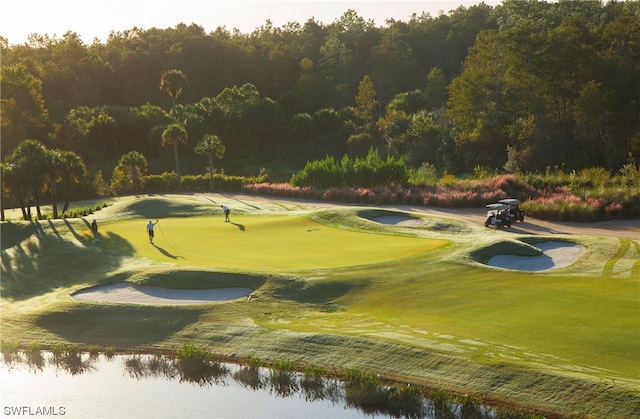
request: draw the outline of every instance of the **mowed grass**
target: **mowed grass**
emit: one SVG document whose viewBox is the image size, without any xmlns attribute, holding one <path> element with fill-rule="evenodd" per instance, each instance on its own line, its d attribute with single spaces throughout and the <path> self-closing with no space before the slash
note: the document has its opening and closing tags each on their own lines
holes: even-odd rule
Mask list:
<svg viewBox="0 0 640 419">
<path fill-rule="evenodd" d="M 130 200 L 97 213 L 104 240 L 93 244 L 86 220 L 2 224 L 2 341 L 48 344 L 59 342 L 111 345 L 130 350 L 170 349 L 191 342 L 225 355 L 341 367 L 355 366 L 395 378 L 437 386 L 561 414 L 590 415 L 596 417 L 628 417 L 640 408 L 640 244 L 636 241 L 584 237 L 576 238 L 587 250 L 572 266 L 555 272 L 531 273 L 494 269 L 472 261 L 470 254 L 484 254 L 485 249 L 510 249 L 519 235 L 464 227 L 447 219 L 424 223 L 437 229 L 384 226 L 365 220 L 353 209 L 292 211 L 285 205 L 246 204 L 228 223 L 198 199 L 184 196 Z M 229 303 L 181 307 L 79 302 L 69 297 L 72 292 L 86 286 L 123 280 L 158 286 L 228 287 L 239 281 L 255 289 L 256 299 Z M 160 221 L 156 228 L 155 246 L 148 244 L 145 228 L 148 218 L 157 214 Z"/>
<path fill-rule="evenodd" d="M 224 223 L 220 217 L 162 218 L 154 229 L 155 233 L 154 244 L 149 243 L 145 228 L 148 220 L 131 220 L 109 224 L 102 224 L 101 230 L 105 240 L 98 245 L 109 247 L 110 238 L 116 237 L 129 243 L 136 255 L 160 261 L 171 262 L 179 265 L 212 266 L 239 270 L 284 271 L 311 269 L 327 269 L 357 265 L 366 265 L 398 259 L 429 251 L 445 244 L 445 240 L 431 239 L 343 230 L 318 223 L 301 216 L 261 216 L 241 215 L 233 218 L 231 223 Z"/>
</svg>

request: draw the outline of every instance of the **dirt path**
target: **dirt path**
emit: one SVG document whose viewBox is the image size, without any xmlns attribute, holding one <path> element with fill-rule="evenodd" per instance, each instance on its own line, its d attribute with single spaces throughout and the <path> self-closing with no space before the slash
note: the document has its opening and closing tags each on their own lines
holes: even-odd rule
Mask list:
<svg viewBox="0 0 640 419">
<path fill-rule="evenodd" d="M 620 220 L 586 223 L 544 221 L 526 216 L 524 223 L 517 222 L 510 228 L 504 230 L 516 233 L 547 235 L 583 235 L 613 237 L 635 240 L 640 240 L 640 219 Z M 419 213 L 458 218 L 482 226 L 486 217 L 486 210 L 482 208 L 460 208 L 456 209 L 398 205 L 377 205 L 376 207 L 393 210 Z M 336 203 L 281 197 L 238 194 L 202 194 L 209 196 L 237 201 L 278 202 L 287 203 L 293 205 L 305 205 L 321 207 L 360 206 L 367 206 L 363 204 L 354 204 Z"/>
<path fill-rule="evenodd" d="M 525 217 L 525 223 L 515 222 L 511 228 L 504 230 L 518 233 L 548 235 L 584 235 L 614 237 L 636 240 L 640 240 L 640 220 L 636 219 L 630 220 L 617 220 L 587 223 L 545 221 L 529 217 Z M 397 209 L 403 209 L 423 213 L 459 218 L 476 224 L 483 225 L 486 217 L 486 211 L 484 208 L 474 209 L 467 208 L 461 209 L 453 209 L 414 207 L 403 207 L 401 206 Z"/>
</svg>

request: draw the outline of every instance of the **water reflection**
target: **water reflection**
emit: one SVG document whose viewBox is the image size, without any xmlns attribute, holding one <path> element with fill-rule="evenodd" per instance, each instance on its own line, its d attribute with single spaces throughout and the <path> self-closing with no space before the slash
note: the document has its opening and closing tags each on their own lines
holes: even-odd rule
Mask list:
<svg viewBox="0 0 640 419">
<path fill-rule="evenodd" d="M 9 369 L 21 365 L 26 365 L 32 372 L 43 371 L 47 364 L 46 358 L 49 359 L 48 364 L 57 370 L 61 370 L 72 375 L 81 374 L 94 369 L 93 364 L 97 358 L 97 354 L 85 353 L 81 352 L 78 348 L 70 346 L 62 346 L 56 347 L 50 352 L 45 352 L 33 346 L 21 351 L 14 346 L 7 347 L 3 345 L 2 352 L 3 358 L 3 362 Z"/>
<path fill-rule="evenodd" d="M 133 356 L 123 357 L 123 363 L 125 372 L 132 378 L 138 379 L 164 377 L 171 379 L 175 378 L 178 374 L 178 372 L 173 361 L 170 360 L 163 356 L 156 355 L 143 357 L 140 355 L 135 355 Z"/>
<path fill-rule="evenodd" d="M 93 354 L 84 354 L 76 349 L 69 349 L 65 348 L 59 351 L 54 351 L 51 356 L 50 363 L 57 368 L 72 375 L 82 374 L 95 369 L 93 364 L 97 361 L 97 356 Z"/>
<path fill-rule="evenodd" d="M 263 380 L 263 376 L 260 371 L 260 367 L 259 363 L 256 359 L 252 358 L 248 365 L 240 367 L 238 370 L 233 373 L 233 378 L 239 383 L 245 387 L 254 390 L 260 390 L 264 388 L 266 384 L 265 380 Z"/>
<path fill-rule="evenodd" d="M 3 346 L 3 362 L 6 370 L 18 369 L 26 366 L 31 373 L 44 374 L 50 369 L 61 372 L 74 376 L 91 373 L 97 377 L 96 373 L 107 369 L 109 363 L 119 360 L 125 374 L 120 378 L 138 381 L 161 379 L 174 382 L 189 383 L 198 388 L 212 388 L 214 392 L 230 386 L 247 389 L 257 393 L 266 392 L 280 399 L 298 398 L 307 403 L 324 402 L 315 415 L 304 409 L 305 416 L 318 416 L 327 411 L 327 403 L 341 409 L 325 415 L 347 417 L 466 418 L 495 418 L 495 412 L 470 399 L 455 403 L 447 396 L 426 399 L 418 386 L 389 386 L 380 384 L 377 377 L 365 374 L 357 370 L 346 370 L 345 382 L 326 378 L 321 368 L 310 366 L 301 373 L 296 371 L 293 364 L 286 362 L 276 362 L 268 368 L 260 360 L 252 358 L 246 365 L 240 365 L 218 362 L 210 355 L 195 348 L 184 348 L 175 355 L 119 355 L 110 360 L 97 354 L 85 353 L 71 347 L 64 347 L 45 352 L 33 348 L 25 350 L 8 350 Z M 199 416 L 195 410 L 183 412 L 187 416 Z M 115 387 L 127 385 L 109 381 L 109 385 Z M 287 416 L 276 410 L 275 416 Z M 256 416 L 241 412 L 239 416 Z M 131 394 L 132 399 L 136 400 L 136 395 Z M 244 401 L 250 404 L 251 400 Z"/>
</svg>

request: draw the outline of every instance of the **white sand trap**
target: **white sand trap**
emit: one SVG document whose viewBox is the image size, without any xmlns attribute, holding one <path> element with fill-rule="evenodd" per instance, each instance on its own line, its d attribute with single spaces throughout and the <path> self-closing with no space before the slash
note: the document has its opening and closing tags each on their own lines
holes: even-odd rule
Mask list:
<svg viewBox="0 0 640 419">
<path fill-rule="evenodd" d="M 125 303 L 154 304 L 180 305 L 193 304 L 201 304 L 231 300 L 249 296 L 253 291 L 252 289 L 239 287 L 195 290 L 171 289 L 157 287 L 137 286 L 125 282 L 121 283 L 98 286 L 82 290 L 73 294 L 72 297 L 78 300 L 87 301 L 95 301 Z"/>
<path fill-rule="evenodd" d="M 572 243 L 553 241 L 536 243 L 534 246 L 544 253 L 539 256 L 525 256 L 499 255 L 491 257 L 487 264 L 491 266 L 514 270 L 529 271 L 541 271 L 560 268 L 568 266 L 575 262 L 585 250 L 583 246 Z"/>
<path fill-rule="evenodd" d="M 409 216 L 384 216 L 380 217 L 375 217 L 370 220 L 376 222 L 383 224 L 405 226 L 420 226 L 423 222 L 421 219 Z"/>
</svg>

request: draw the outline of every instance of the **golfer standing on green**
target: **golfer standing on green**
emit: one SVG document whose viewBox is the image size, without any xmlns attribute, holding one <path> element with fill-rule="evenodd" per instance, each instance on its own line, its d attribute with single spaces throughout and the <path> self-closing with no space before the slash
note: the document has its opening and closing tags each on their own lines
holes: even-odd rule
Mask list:
<svg viewBox="0 0 640 419">
<path fill-rule="evenodd" d="M 225 222 L 230 222 L 229 216 L 230 212 L 230 209 L 224 205 L 221 205 L 221 207 L 223 210 L 225 218 Z"/>
<path fill-rule="evenodd" d="M 149 239 L 149 243 L 152 244 L 153 244 L 154 232 L 154 225 L 158 223 L 158 222 L 157 218 L 155 223 L 153 223 L 152 220 L 149 220 L 149 221 L 146 228 L 148 233 Z"/>
<path fill-rule="evenodd" d="M 94 242 L 99 242 L 100 240 L 100 235 L 98 231 L 98 229 L 97 220 L 94 218 L 91 225 L 91 230 L 93 233 L 94 238 Z"/>
</svg>

